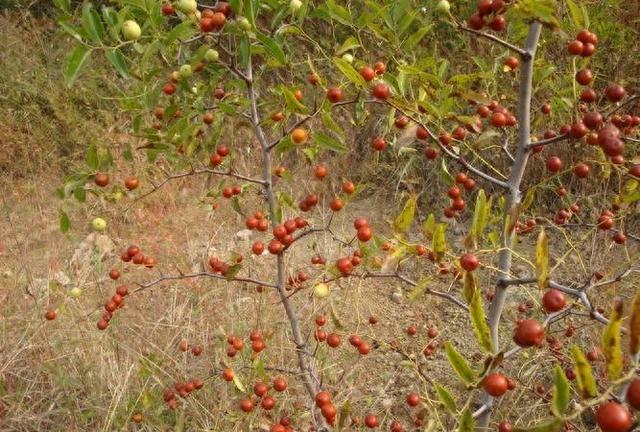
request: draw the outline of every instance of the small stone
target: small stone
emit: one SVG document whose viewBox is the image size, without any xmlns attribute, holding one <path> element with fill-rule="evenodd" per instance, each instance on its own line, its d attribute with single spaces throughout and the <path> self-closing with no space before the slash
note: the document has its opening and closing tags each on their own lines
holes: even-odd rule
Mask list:
<svg viewBox="0 0 640 432">
<path fill-rule="evenodd" d="M 403 297 L 404 297 L 402 293 L 397 291 L 391 294 L 391 299 L 394 303 L 401 304 L 403 301 Z"/>
<path fill-rule="evenodd" d="M 236 240 L 242 241 L 249 242 L 254 232 L 248 229 L 244 229 L 239 231 L 234 236 Z"/>
</svg>

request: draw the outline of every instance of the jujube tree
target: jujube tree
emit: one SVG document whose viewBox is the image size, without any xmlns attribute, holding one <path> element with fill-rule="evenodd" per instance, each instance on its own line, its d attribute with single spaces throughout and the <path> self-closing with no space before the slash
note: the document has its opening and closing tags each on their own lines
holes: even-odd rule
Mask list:
<svg viewBox="0 0 640 432">
<path fill-rule="evenodd" d="M 555 280 L 550 260 L 549 230 L 562 232 L 575 255 L 587 236 L 614 245 L 640 239 L 624 230 L 626 217 L 638 210 L 640 166 L 637 162 L 638 100 L 625 85 L 605 79 L 589 68 L 601 42 L 594 32 L 580 28 L 587 22 L 586 10 L 568 1 L 572 22 L 559 21 L 559 6 L 554 0 L 482 0 L 470 6 L 453 7 L 445 0 L 419 8 L 413 1 L 369 2 L 238 0 L 201 5 L 195 1 L 122 0 L 98 10 L 86 2 L 76 18 L 65 0 L 56 1 L 63 13 L 62 26 L 80 42 L 67 61 L 65 78 L 72 85 L 88 58 L 102 51 L 123 79 L 121 106 L 131 117 L 131 132 L 143 143 L 137 150 L 146 153 L 147 163 L 128 149 L 122 156 L 137 172 L 124 177 L 114 174 L 112 155 L 105 146 L 90 146 L 86 165 L 70 176 L 60 194 L 80 200 L 110 198 L 126 209 L 175 180 L 196 176 L 221 179 L 205 197 L 212 206 L 230 205 L 240 214 L 254 239 L 249 248 L 227 256 L 207 256 L 208 270 L 197 273 L 180 272 L 122 284 L 118 270 L 111 271 L 115 291 L 96 320 L 98 330 L 110 331 L 113 316 L 139 293 L 166 283 L 197 278 L 253 285 L 257 291 L 276 290 L 289 325 L 285 331 L 294 349 L 299 372 L 293 377 L 276 376 L 266 383 L 261 353 L 270 349 L 258 328 L 250 332 L 248 341 L 229 333 L 226 352 L 230 364 L 248 361 L 237 354 L 249 348 L 254 352 L 253 371 L 241 380 L 231 366 L 213 378 L 236 383 L 239 393 L 235 410 L 248 413 L 278 409 L 278 393 L 301 386 L 306 393 L 306 418 L 273 420 L 271 431 L 315 428 L 320 431 L 347 427 L 351 413 L 333 382 L 325 381 L 318 350 L 349 350 L 352 356 L 368 356 L 375 340 L 330 330 L 323 314 L 301 314 L 302 305 L 312 297 L 317 305 L 331 300 L 332 286 L 345 279 L 381 279 L 410 287 L 412 300 L 432 295 L 466 314 L 483 359 L 473 364 L 450 341 L 458 336 L 429 328 L 429 342 L 421 354 L 428 358 L 441 347 L 466 390 L 460 394 L 426 380 L 416 363 L 416 375 L 424 384 L 420 392 L 434 392 L 448 413 L 437 425 L 421 412 L 409 427 L 381 406 L 361 413 L 366 428 L 386 427 L 395 432 L 421 426 L 450 430 L 551 431 L 569 427 L 586 410 L 595 409 L 597 424 L 603 432 L 630 432 L 640 396 L 637 377 L 640 330 L 640 297 L 629 303 L 631 316 L 623 329 L 623 304 L 616 300 L 610 313 L 598 308 L 592 298 L 596 291 L 637 275 L 637 260 L 628 259 L 608 277 L 592 269 Z M 357 217 L 347 238 L 334 231 L 333 223 L 365 187 L 354 180 L 334 177 L 331 162 L 355 146 L 369 160 L 407 167 L 406 197 L 389 229 L 379 233 L 365 217 Z M 548 349 L 554 359 L 552 397 L 542 385 L 535 390 L 551 407 L 546 423 L 512 426 L 503 414 L 492 421 L 502 399 L 520 390 L 512 366 L 521 353 Z M 578 344 L 564 348 L 548 329 L 565 325 L 570 318 L 603 324 L 602 348 L 607 366 L 605 375 L 595 374 L 590 363 L 598 354 L 584 353 Z M 477 71 L 425 49 L 438 34 L 434 27 L 478 48 L 485 57 L 474 58 Z M 511 292 L 534 286 L 542 309 L 534 314 L 526 302 L 517 307 L 526 317 L 513 322 L 502 317 Z M 162 395 L 169 409 L 182 409 L 180 400 L 207 385 L 200 377 L 168 384 Z M 532 277 L 515 277 L 512 261 L 529 253 L 518 249 L 518 239 L 536 235 Z M 420 201 L 419 178 L 446 186 L 443 207 L 434 211 Z M 112 260 L 151 269 L 164 266 L 134 244 Z M 315 252 L 310 264 L 299 269 L 295 249 L 310 247 L 317 236 L 329 238 L 334 246 Z M 272 262 L 276 275 L 253 275 L 243 263 L 252 255 Z M 469 226 L 462 244 L 451 246 L 451 222 L 457 219 Z M 604 182 L 585 206 L 579 201 L 581 182 Z M 537 195 L 557 195 L 550 216 L 536 210 Z M 397 403 L 428 410 L 419 393 L 408 393 Z M 563 65 L 551 66 L 542 49 L 564 53 Z M 436 289 L 433 279 L 447 274 L 454 289 Z M 184 341 L 179 350 L 199 356 L 203 350 Z M 356 131 L 372 123 L 376 133 L 365 139 Z M 546 171 L 540 178 L 530 175 L 536 165 Z M 68 215 L 62 212 L 61 227 L 69 229 Z M 261 376 L 249 389 L 241 381 Z M 419 329 L 409 326 L 406 335 L 415 336 Z M 623 350 L 623 333 L 629 340 L 629 350 Z M 45 319 L 56 319 L 55 310 L 49 310 Z M 420 218 L 421 234 L 412 229 Z M 576 378 L 576 392 L 568 383 Z M 585 399 L 572 407 L 570 400 Z"/>
</svg>

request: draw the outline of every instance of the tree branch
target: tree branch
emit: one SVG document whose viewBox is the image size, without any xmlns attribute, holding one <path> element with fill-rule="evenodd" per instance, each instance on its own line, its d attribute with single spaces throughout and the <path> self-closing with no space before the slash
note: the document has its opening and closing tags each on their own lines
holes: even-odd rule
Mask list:
<svg viewBox="0 0 640 432">
<path fill-rule="evenodd" d="M 542 26 L 540 22 L 535 21 L 530 24 L 528 35 L 525 44 L 525 55 L 521 53 L 522 61 L 520 76 L 518 103 L 518 146 L 508 183 L 508 193 L 504 209 L 502 222 L 503 226 L 498 266 L 501 274 L 506 275 L 511 274 L 513 247 L 515 236 L 515 230 L 505 229 L 510 222 L 511 215 L 520 203 L 522 198 L 520 188 L 530 155 L 529 146 L 531 122 L 531 104 L 534 68 L 533 61 L 537 48 Z M 500 353 L 499 326 L 508 291 L 505 287 L 497 286 L 495 296 L 489 309 L 488 319 L 494 351 L 494 355 Z M 487 430 L 491 416 L 491 409 L 480 414 L 478 421 L 478 430 Z M 492 397 L 485 392 L 482 399 L 483 404 L 492 404 Z"/>
<path fill-rule="evenodd" d="M 277 282 L 276 287 L 289 322 L 293 341 L 296 347 L 299 368 L 302 373 L 303 382 L 309 398 L 309 407 L 320 432 L 329 430 L 329 426 L 323 416 L 317 416 L 315 408 L 314 399 L 322 385 L 320 378 L 315 366 L 308 361 L 307 357 L 314 358 L 302 334 L 298 316 L 287 294 L 285 284 L 284 253 L 277 255 Z M 253 68 L 251 56 L 249 56 L 246 78 L 247 90 L 250 108 L 250 120 L 257 138 L 262 148 L 263 156 L 263 185 L 268 205 L 272 229 L 277 224 L 276 205 L 271 178 L 271 164 L 270 145 L 260 124 L 260 118 L 257 107 L 257 95 L 253 83 Z"/>
<path fill-rule="evenodd" d="M 504 128 L 502 129 L 503 135 L 503 143 L 501 147 L 504 152 L 512 163 L 515 162 L 515 159 L 508 149 L 509 141 L 509 136 L 506 130 Z"/>
<path fill-rule="evenodd" d="M 635 95 L 628 98 L 622 102 L 617 106 L 608 112 L 603 116 L 605 120 L 611 116 L 633 102 L 640 99 L 640 95 Z"/>
<path fill-rule="evenodd" d="M 527 151 L 535 147 L 542 147 L 558 142 L 566 140 L 571 138 L 572 137 L 568 134 L 563 134 L 565 135 L 561 135 L 551 138 L 535 142 L 531 142 L 527 147 Z"/>
<path fill-rule="evenodd" d="M 300 119 L 286 130 L 280 137 L 276 139 L 267 146 L 268 150 L 272 150 L 278 143 L 291 134 L 293 130 L 301 126 L 321 113 L 322 111 L 323 104 L 320 105 L 313 113 L 306 116 Z M 331 109 L 336 107 L 343 106 L 359 102 L 357 97 L 351 100 L 343 101 L 331 104 Z"/>
<path fill-rule="evenodd" d="M 518 54 L 524 59 L 530 59 L 532 55 L 528 51 L 521 48 L 517 46 L 503 40 L 492 34 L 472 29 L 461 24 L 458 24 L 459 28 L 465 31 L 487 39 L 497 43 L 513 51 Z"/>
<path fill-rule="evenodd" d="M 264 181 L 260 179 L 256 179 L 251 177 L 235 173 L 231 170 L 227 171 L 223 171 L 206 168 L 202 168 L 200 169 L 193 169 L 187 172 L 172 174 L 167 174 L 166 178 L 163 181 L 156 185 L 151 184 L 154 188 L 135 198 L 131 204 L 127 208 L 127 210 L 135 203 L 143 199 L 156 192 L 173 180 L 203 174 L 211 174 L 230 177 L 246 181 L 247 182 L 264 185 Z"/>
<path fill-rule="evenodd" d="M 269 287 L 276 288 L 274 284 L 267 282 L 250 278 L 235 278 L 228 279 L 224 276 L 208 272 L 200 272 L 198 273 L 173 275 L 167 276 L 162 276 L 157 279 L 146 283 L 138 284 L 139 288 L 135 289 L 133 293 L 139 292 L 166 281 L 174 281 L 201 278 L 208 278 L 222 280 L 230 282 L 240 282 Z"/>
<path fill-rule="evenodd" d="M 571 228 L 589 228 L 591 229 L 598 228 L 597 224 L 581 223 L 566 223 L 568 224 L 559 225 L 560 227 Z M 628 233 L 624 233 L 626 237 L 627 237 L 636 241 L 640 241 L 640 236 L 633 234 Z M 621 233 L 623 232 L 617 229 L 613 228 L 608 231 L 615 233 Z"/>
<path fill-rule="evenodd" d="M 349 278 L 353 277 L 365 279 L 372 278 L 395 278 L 400 280 L 408 285 L 416 287 L 418 283 L 403 275 L 397 272 L 391 272 L 379 273 L 366 271 L 362 273 L 355 273 L 343 274 L 329 279 L 325 279 L 324 282 L 330 282 L 345 278 Z M 425 293 L 445 299 L 468 312 L 469 308 L 466 304 L 448 293 L 435 290 L 425 287 Z"/>
<path fill-rule="evenodd" d="M 432 131 L 417 118 L 389 101 L 385 101 L 386 104 L 398 111 L 426 130 L 428 134 L 437 144 L 442 151 L 457 162 L 464 168 L 482 178 L 494 184 L 503 188 L 507 188 L 508 187 L 507 183 L 496 178 L 484 172 L 468 163 L 462 156 L 455 153 L 441 143 Z"/>
</svg>

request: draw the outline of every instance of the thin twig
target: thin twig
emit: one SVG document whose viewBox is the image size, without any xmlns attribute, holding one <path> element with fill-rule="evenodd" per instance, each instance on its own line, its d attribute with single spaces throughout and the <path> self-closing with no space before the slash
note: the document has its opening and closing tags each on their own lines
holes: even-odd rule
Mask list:
<svg viewBox="0 0 640 432">
<path fill-rule="evenodd" d="M 459 25 L 459 28 L 463 30 L 481 37 L 488 39 L 501 45 L 519 54 L 522 58 L 526 59 L 530 59 L 531 55 L 528 51 L 521 48 L 517 46 L 503 40 L 492 34 L 472 29 L 463 25 Z"/>
<path fill-rule="evenodd" d="M 460 155 L 455 153 L 441 143 L 432 131 L 417 118 L 389 101 L 385 101 L 386 104 L 398 111 L 426 130 L 428 134 L 437 144 L 441 150 L 451 158 L 457 162 L 463 167 L 480 177 L 494 184 L 503 188 L 507 188 L 508 187 L 507 183 L 492 176 L 471 165 Z"/>
<path fill-rule="evenodd" d="M 294 129 L 298 128 L 307 122 L 315 117 L 322 112 L 323 104 L 319 104 L 321 105 L 312 113 L 303 117 L 296 122 L 291 126 L 284 131 L 282 135 L 273 141 L 268 145 L 268 150 L 272 149 L 285 138 L 291 134 Z M 331 108 L 353 104 L 358 102 L 357 96 L 356 98 L 331 104 Z"/>
<path fill-rule="evenodd" d="M 560 227 L 571 228 L 588 228 L 592 229 L 598 227 L 597 224 L 581 223 L 569 223 L 560 225 Z M 640 236 L 634 234 L 628 233 L 623 233 L 627 237 L 636 241 L 640 241 Z M 615 233 L 622 233 L 619 229 L 612 228 L 608 231 Z"/>
<path fill-rule="evenodd" d="M 185 172 L 173 174 L 166 174 L 166 177 L 163 181 L 156 185 L 152 183 L 153 187 L 152 189 L 137 197 L 133 201 L 127 208 L 126 211 L 135 203 L 143 199 L 156 192 L 173 180 L 203 174 L 211 174 L 230 177 L 246 181 L 247 182 L 264 185 L 264 180 L 253 178 L 248 176 L 235 173 L 232 171 L 223 171 L 206 168 L 202 168 L 200 169 L 195 169 Z"/>
<path fill-rule="evenodd" d="M 570 139 L 572 137 L 568 134 L 563 134 L 565 135 L 559 135 L 554 137 L 539 141 L 535 142 L 531 142 L 527 147 L 528 151 L 529 150 L 533 148 L 538 148 L 542 147 L 558 142 Z"/>
<path fill-rule="evenodd" d="M 140 287 L 136 289 L 132 292 L 135 293 L 139 292 L 166 281 L 175 281 L 199 278 L 208 278 L 228 281 L 231 282 L 240 282 L 269 287 L 276 288 L 274 284 L 267 282 L 250 278 L 226 278 L 225 276 L 207 272 L 200 272 L 198 273 L 185 274 L 162 276 L 149 282 L 136 284 Z"/>
<path fill-rule="evenodd" d="M 514 161 L 515 163 L 515 159 L 511 153 L 508 148 L 509 144 L 509 136 L 505 128 L 502 129 L 503 133 L 503 143 L 501 147 L 504 152 L 513 164 Z"/>
<path fill-rule="evenodd" d="M 640 99 L 640 95 L 635 95 L 628 98 L 617 106 L 608 112 L 603 116 L 605 120 L 626 106 L 639 99 Z"/>
</svg>

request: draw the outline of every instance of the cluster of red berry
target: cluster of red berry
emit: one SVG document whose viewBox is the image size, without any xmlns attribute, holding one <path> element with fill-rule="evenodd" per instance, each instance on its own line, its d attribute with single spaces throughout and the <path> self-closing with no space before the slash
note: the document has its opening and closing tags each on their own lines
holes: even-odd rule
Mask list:
<svg viewBox="0 0 640 432">
<path fill-rule="evenodd" d="M 176 410 L 178 402 L 176 398 L 176 393 L 180 398 L 185 398 L 195 390 L 200 390 L 204 385 L 204 381 L 198 378 L 194 378 L 185 383 L 186 382 L 175 382 L 173 388 L 166 389 L 163 394 L 163 398 L 168 407 L 172 410 Z"/>
<path fill-rule="evenodd" d="M 216 167 L 220 165 L 224 162 L 224 158 L 229 155 L 229 148 L 225 145 L 218 145 L 216 149 L 216 152 L 211 154 L 210 159 L 209 161 L 211 166 Z"/>
<path fill-rule="evenodd" d="M 319 315 L 315 317 L 315 321 L 317 328 L 314 334 L 315 340 L 321 343 L 326 341 L 327 345 L 333 348 L 337 348 L 341 343 L 341 339 L 340 335 L 334 332 L 327 334 L 324 329 L 326 322 L 326 317 L 323 315 Z"/>
<path fill-rule="evenodd" d="M 308 226 L 308 221 L 301 217 L 295 217 L 297 218 L 288 219 L 283 223 L 275 226 L 272 232 L 274 237 L 268 244 L 266 248 L 272 255 L 278 255 L 282 253 L 286 247 L 292 244 L 295 239 L 293 235 L 296 231 L 305 227 Z M 265 249 L 265 244 L 261 241 L 255 241 L 252 246 L 252 252 L 256 255 L 262 255 Z M 261 228 L 260 224 L 262 219 L 255 218 L 257 214 L 253 217 L 258 221 L 258 228 Z M 254 226 L 254 221 L 251 219 L 251 224 L 247 223 L 247 226 Z"/>
<path fill-rule="evenodd" d="M 121 260 L 124 262 L 131 262 L 137 265 L 143 265 L 148 268 L 153 268 L 156 263 L 155 259 L 151 256 L 145 256 L 139 247 L 135 245 L 130 245 L 121 255 Z"/>
<path fill-rule="evenodd" d="M 476 30 L 481 30 L 485 25 L 497 32 L 503 31 L 506 26 L 506 21 L 503 15 L 505 11 L 506 7 L 505 1 L 501 0 L 480 0 L 477 5 L 477 12 L 469 17 L 468 24 L 469 28 Z"/>
<path fill-rule="evenodd" d="M 104 305 L 105 310 L 102 315 L 100 319 L 97 323 L 97 327 L 99 330 L 103 330 L 107 329 L 112 318 L 117 309 L 124 307 L 124 299 L 128 294 L 128 287 L 125 285 L 121 285 L 116 288 L 116 291 L 113 295 Z"/>
</svg>

